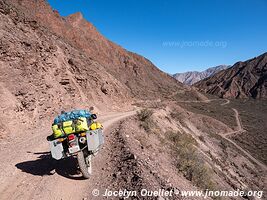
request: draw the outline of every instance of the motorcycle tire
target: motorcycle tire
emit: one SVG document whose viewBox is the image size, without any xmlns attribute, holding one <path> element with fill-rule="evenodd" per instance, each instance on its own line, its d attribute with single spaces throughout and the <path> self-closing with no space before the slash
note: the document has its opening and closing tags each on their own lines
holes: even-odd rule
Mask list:
<svg viewBox="0 0 267 200">
<path fill-rule="evenodd" d="M 79 152 L 78 153 L 77 158 L 80 169 L 81 172 L 84 178 L 88 179 L 92 173 L 92 172 L 91 155 L 86 154 L 86 152 L 81 151 Z"/>
</svg>

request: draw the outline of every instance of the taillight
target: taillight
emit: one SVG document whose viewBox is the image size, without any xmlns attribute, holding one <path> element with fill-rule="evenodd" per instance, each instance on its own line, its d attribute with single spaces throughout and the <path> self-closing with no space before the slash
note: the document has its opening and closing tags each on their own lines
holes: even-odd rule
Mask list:
<svg viewBox="0 0 267 200">
<path fill-rule="evenodd" d="M 68 136 L 68 140 L 71 141 L 75 139 L 75 135 L 73 134 L 72 134 Z"/>
</svg>

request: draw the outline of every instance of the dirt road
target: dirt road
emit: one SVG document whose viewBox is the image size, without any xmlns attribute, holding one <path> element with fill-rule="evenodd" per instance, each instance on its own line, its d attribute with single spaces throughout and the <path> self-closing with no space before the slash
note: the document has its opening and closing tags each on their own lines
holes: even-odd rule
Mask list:
<svg viewBox="0 0 267 200">
<path fill-rule="evenodd" d="M 224 134 L 224 136 L 236 135 L 237 134 L 241 133 L 245 131 L 243 128 L 242 124 L 239 114 L 239 112 L 234 108 L 231 109 L 234 111 L 236 120 L 237 128 L 237 130 L 235 131 Z"/>
<path fill-rule="evenodd" d="M 231 109 L 234 111 L 237 125 L 237 130 L 235 131 L 229 132 L 222 135 L 221 136 L 225 139 L 232 144 L 244 154 L 255 163 L 260 166 L 263 170 L 267 171 L 267 169 L 266 165 L 262 163 L 257 159 L 255 158 L 249 153 L 236 143 L 227 136 L 239 134 L 244 132 L 245 130 L 243 128 L 242 123 L 239 114 L 239 112 L 234 108 Z M 230 103 L 229 99 L 227 103 L 227 104 Z M 226 104 L 222 104 L 220 105 L 224 105 Z"/>
<path fill-rule="evenodd" d="M 77 169 L 77 163 L 75 159 L 70 158 L 65 160 L 61 160 L 56 162 L 50 158 L 48 144 L 45 138 L 51 132 L 49 131 L 38 134 L 34 134 L 29 141 L 29 137 L 18 136 L 16 140 L 1 144 L 0 147 L 1 154 L 0 155 L 0 199 L 6 200 L 21 199 L 25 200 L 29 199 L 48 200 L 60 199 L 64 200 L 75 199 L 92 199 L 90 195 L 94 189 L 99 189 L 107 182 L 107 176 L 110 176 L 111 169 L 108 170 L 110 161 L 114 158 L 109 153 L 114 150 L 111 145 L 113 136 L 109 134 L 112 125 L 125 118 L 134 115 L 137 111 L 128 111 L 130 112 L 118 113 L 111 113 L 104 115 L 99 118 L 99 121 L 103 123 L 105 135 L 105 146 L 97 156 L 93 160 L 93 174 L 91 178 L 87 180 L 81 179 L 81 175 Z M 238 130 L 220 135 L 223 138 L 232 144 L 251 160 L 261 167 L 264 170 L 266 170 L 266 166 L 260 162 L 236 143 L 226 136 L 243 131 L 242 124 L 237 110 L 233 109 L 235 113 Z"/>
<path fill-rule="evenodd" d="M 64 200 L 71 199 L 82 199 L 88 196 L 92 189 L 101 181 L 105 181 L 105 174 L 103 169 L 110 158 L 108 157 L 109 149 L 109 140 L 106 136 L 106 144 L 101 152 L 93 160 L 93 173 L 92 178 L 85 180 L 83 179 L 77 170 L 77 161 L 71 158 L 64 160 L 56 161 L 52 160 L 49 154 L 48 142 L 45 139 L 49 132 L 49 131 L 35 135 L 30 141 L 28 137 L 20 140 L 20 142 L 15 141 L 1 146 L 1 150 L 0 161 L 1 165 L 0 170 L 0 199 L 2 200 L 6 199 L 11 200 L 16 199 L 47 199 L 60 199 Z M 109 134 L 111 125 L 127 117 L 134 115 L 137 111 L 128 111 L 130 112 L 118 113 L 112 113 L 105 115 L 99 117 L 98 121 L 103 123 L 105 135 Z"/>
<path fill-rule="evenodd" d="M 233 108 L 232 109 L 234 112 L 236 120 L 237 126 L 237 130 L 229 132 L 222 134 L 219 135 L 233 145 L 247 157 L 259 166 L 264 170 L 267 171 L 267 168 L 265 164 L 264 164 L 254 157 L 248 152 L 228 137 L 232 135 L 234 135 L 242 133 L 245 131 L 243 128 L 241 120 L 239 114 L 238 110 L 236 110 L 237 109 Z M 184 103 L 209 103 L 212 101 L 219 101 L 223 99 L 209 99 L 210 100 L 196 101 L 178 101 Z M 226 101 L 222 103 L 219 105 L 224 106 L 230 103 L 230 100 L 226 99 L 224 99 Z"/>
</svg>

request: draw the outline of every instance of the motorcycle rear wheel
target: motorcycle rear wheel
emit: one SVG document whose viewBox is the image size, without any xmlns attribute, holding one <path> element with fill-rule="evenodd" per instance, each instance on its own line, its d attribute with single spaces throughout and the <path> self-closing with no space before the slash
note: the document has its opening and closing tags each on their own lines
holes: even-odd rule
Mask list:
<svg viewBox="0 0 267 200">
<path fill-rule="evenodd" d="M 88 179 L 92 173 L 92 172 L 91 155 L 87 155 L 89 154 L 86 152 L 81 151 L 79 152 L 78 153 L 77 158 L 80 169 L 82 174 L 84 178 Z"/>
</svg>

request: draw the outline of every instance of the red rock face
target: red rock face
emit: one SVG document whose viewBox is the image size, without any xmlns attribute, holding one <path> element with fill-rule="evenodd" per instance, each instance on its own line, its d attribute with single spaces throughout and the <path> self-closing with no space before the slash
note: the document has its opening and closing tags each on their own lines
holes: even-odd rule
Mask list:
<svg viewBox="0 0 267 200">
<path fill-rule="evenodd" d="M 234 65 L 230 68 L 222 71 L 209 78 L 203 80 L 195 84 L 195 86 L 208 93 L 217 95 L 221 97 L 230 98 L 245 98 L 249 97 L 256 98 L 267 98 L 267 52 L 257 57 L 244 62 L 239 62 Z"/>
<path fill-rule="evenodd" d="M 53 117 L 63 110 L 67 110 L 83 108 L 87 109 L 92 106 L 101 111 L 122 110 L 130 109 L 132 104 L 135 100 L 160 98 L 167 97 L 178 89 L 185 90 L 183 86 L 171 77 L 158 69 L 149 61 L 143 57 L 127 51 L 103 37 L 92 24 L 83 19 L 81 14 L 77 13 L 65 18 L 60 17 L 58 13 L 50 8 L 46 1 L 38 0 L 0 0 L 0 74 L 1 78 L 0 85 L 0 92 L 1 112 L 6 113 L 0 116 L 0 122 L 3 135 L 12 133 L 21 135 L 24 130 L 40 129 L 50 127 Z"/>
<path fill-rule="evenodd" d="M 75 47 L 85 52 L 87 56 L 98 62 L 100 64 L 105 67 L 105 70 L 117 79 L 121 83 L 127 87 L 131 92 L 132 96 L 140 98 L 145 98 L 149 97 L 153 98 L 159 95 L 158 92 L 163 90 L 167 97 L 169 92 L 171 93 L 184 87 L 171 77 L 157 68 L 148 60 L 143 57 L 128 51 L 108 40 L 100 34 L 92 24 L 84 19 L 81 13 L 76 13 L 64 18 L 60 17 L 57 12 L 52 10 L 50 6 L 45 1 L 25 0 L 10 0 L 14 5 L 18 6 L 20 10 L 26 11 L 31 10 L 29 14 L 35 20 L 43 26 L 47 27 L 51 31 L 59 36 Z"/>
</svg>

